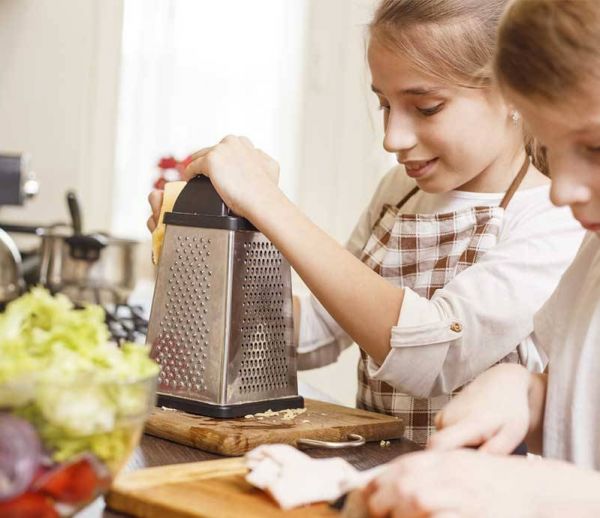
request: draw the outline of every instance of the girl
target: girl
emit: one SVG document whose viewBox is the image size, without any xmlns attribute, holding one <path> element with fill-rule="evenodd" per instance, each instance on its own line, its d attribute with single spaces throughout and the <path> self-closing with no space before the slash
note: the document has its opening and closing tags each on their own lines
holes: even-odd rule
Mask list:
<svg viewBox="0 0 600 518">
<path fill-rule="evenodd" d="M 402 458 L 386 475 L 372 484 L 368 491 L 372 516 L 521 516 L 600 516 L 600 374 L 600 176 L 600 3 L 596 0 L 517 0 L 508 10 L 500 30 L 495 67 L 508 99 L 522 112 L 531 130 L 545 144 L 552 177 L 552 200 L 557 205 L 569 205 L 575 217 L 588 232 L 577 255 L 550 299 L 536 316 L 533 339 L 549 360 L 546 374 L 533 374 L 516 365 L 500 365 L 483 374 L 441 412 L 437 420 L 441 431 L 431 438 L 432 449 L 443 450 L 475 444 L 488 453 L 505 454 L 525 438 L 529 446 L 550 459 L 533 461 L 460 451 L 445 453 L 433 452 Z"/>
<path fill-rule="evenodd" d="M 549 181 L 529 160 L 518 112 L 506 103 L 481 69 L 491 59 L 496 28 L 505 0 L 385 0 L 379 5 L 370 28 L 368 55 L 373 90 L 380 101 L 385 127 L 384 149 L 395 154 L 399 163 L 382 181 L 345 250 L 314 225 L 277 188 L 278 165 L 244 138 L 227 137 L 219 144 L 196 153 L 186 172 L 188 178 L 196 174 L 207 174 L 224 200 L 237 213 L 246 217 L 278 247 L 314 294 L 297 302 L 300 364 L 309 368 L 335 360 L 340 351 L 355 341 L 360 347 L 358 406 L 404 418 L 407 437 L 424 444 L 433 425 L 433 416 L 450 399 L 447 395 L 505 357 L 532 366 L 539 362 L 535 349 L 527 342 L 516 352 L 514 348 L 532 332 L 532 316 L 551 292 L 580 243 L 582 233 L 565 209 L 553 208 L 548 199 Z M 160 205 L 153 194 L 155 210 Z"/>
</svg>

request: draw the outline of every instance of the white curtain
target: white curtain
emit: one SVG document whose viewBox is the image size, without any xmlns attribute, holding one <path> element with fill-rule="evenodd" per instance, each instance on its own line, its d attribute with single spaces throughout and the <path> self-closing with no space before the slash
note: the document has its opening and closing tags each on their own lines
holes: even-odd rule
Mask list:
<svg viewBox="0 0 600 518">
<path fill-rule="evenodd" d="M 179 159 L 204 146 L 214 144 L 227 134 L 248 135 L 256 144 L 281 162 L 283 188 L 293 199 L 298 174 L 302 118 L 302 81 L 306 2 L 302 0 L 125 0 L 118 136 L 117 143 L 115 208 L 112 225 L 117 233 L 147 238 L 144 222 L 149 213 L 143 193 L 150 190 L 159 156 L 173 154 Z"/>
</svg>

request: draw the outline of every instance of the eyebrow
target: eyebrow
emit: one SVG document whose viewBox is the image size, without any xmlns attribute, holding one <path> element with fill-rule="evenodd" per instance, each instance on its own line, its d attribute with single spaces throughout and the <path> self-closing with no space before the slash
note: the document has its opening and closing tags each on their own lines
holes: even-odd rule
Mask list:
<svg viewBox="0 0 600 518">
<path fill-rule="evenodd" d="M 399 93 L 407 95 L 425 96 L 437 93 L 443 89 L 439 87 L 414 87 L 407 89 L 401 90 Z M 382 92 L 373 85 L 371 85 L 371 88 L 374 93 L 382 95 Z"/>
</svg>

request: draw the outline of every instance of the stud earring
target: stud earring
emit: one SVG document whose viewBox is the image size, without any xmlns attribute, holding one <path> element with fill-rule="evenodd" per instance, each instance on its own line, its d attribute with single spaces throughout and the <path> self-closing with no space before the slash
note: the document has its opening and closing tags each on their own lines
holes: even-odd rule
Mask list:
<svg viewBox="0 0 600 518">
<path fill-rule="evenodd" d="M 514 124 L 517 125 L 520 119 L 520 115 L 518 111 L 517 110 L 513 110 L 511 114 L 511 118 Z"/>
</svg>

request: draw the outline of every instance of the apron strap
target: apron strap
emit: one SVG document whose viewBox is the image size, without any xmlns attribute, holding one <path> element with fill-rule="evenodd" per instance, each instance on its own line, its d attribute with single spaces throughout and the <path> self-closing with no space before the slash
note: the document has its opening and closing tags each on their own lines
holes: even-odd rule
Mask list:
<svg viewBox="0 0 600 518">
<path fill-rule="evenodd" d="M 526 156 L 525 160 L 518 173 L 511 183 L 502 200 L 500 204 L 500 208 L 506 209 L 516 191 L 517 191 L 521 183 L 528 171 L 530 164 L 530 157 Z"/>
<path fill-rule="evenodd" d="M 525 160 L 518 173 L 511 183 L 502 200 L 499 206 L 505 209 L 518 189 L 528 171 L 530 164 L 530 157 L 526 156 Z M 421 189 L 416 185 L 400 202 L 396 204 L 396 208 L 400 209 Z"/>
<path fill-rule="evenodd" d="M 396 206 L 398 209 L 403 207 L 409 200 L 411 198 L 419 191 L 419 187 L 415 186 Z"/>
</svg>

